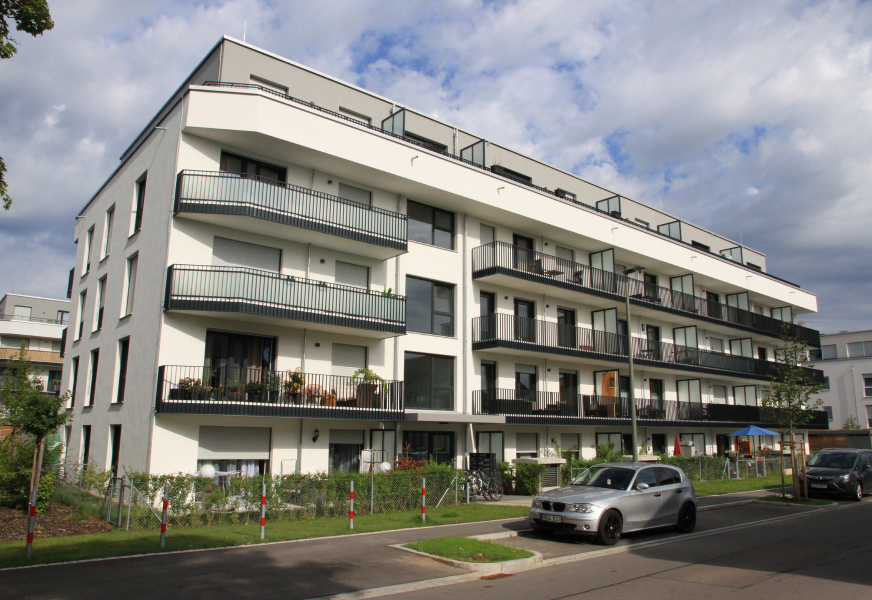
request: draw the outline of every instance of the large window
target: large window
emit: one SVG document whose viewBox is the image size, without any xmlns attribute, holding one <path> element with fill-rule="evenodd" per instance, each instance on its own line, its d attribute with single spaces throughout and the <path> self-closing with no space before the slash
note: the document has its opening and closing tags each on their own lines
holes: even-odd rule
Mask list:
<svg viewBox="0 0 872 600">
<path fill-rule="evenodd" d="M 94 228 L 93 226 L 86 232 L 86 238 L 84 252 L 84 264 L 83 275 L 87 274 L 90 270 L 90 257 L 92 249 L 93 240 L 94 234 Z"/>
<path fill-rule="evenodd" d="M 454 409 L 453 380 L 454 357 L 441 356 L 406 352 L 404 362 L 405 384 L 405 406 L 409 409 L 442 410 L 450 411 Z"/>
<path fill-rule="evenodd" d="M 106 212 L 104 231 L 103 247 L 101 255 L 101 261 L 109 255 L 111 247 L 111 237 L 114 218 L 115 207 L 114 205 Z"/>
<path fill-rule="evenodd" d="M 406 276 L 406 293 L 407 331 L 426 333 L 445 336 L 453 336 L 454 298 L 454 286 L 442 284 L 414 277 Z"/>
<path fill-rule="evenodd" d="M 220 160 L 220 170 L 226 172 L 240 174 L 247 174 L 259 176 L 268 179 L 276 180 L 284 182 L 286 179 L 286 169 L 279 166 L 232 154 L 226 152 L 222 152 Z"/>
<path fill-rule="evenodd" d="M 821 347 L 820 354 L 821 359 L 826 360 L 838 359 L 837 349 L 837 345 L 825 345 Z"/>
<path fill-rule="evenodd" d="M 748 386 L 734 386 L 733 390 L 734 396 L 734 403 L 737 405 L 741 405 L 756 406 L 757 404 L 756 386 L 752 385 Z"/>
<path fill-rule="evenodd" d="M 407 204 L 408 220 L 408 236 L 410 240 L 448 249 L 454 249 L 454 232 L 455 224 L 454 213 L 409 200 Z"/>
<path fill-rule="evenodd" d="M 455 456 L 454 443 L 454 432 L 403 431 L 403 452 L 408 446 L 408 455 L 417 460 L 431 460 L 443 464 L 453 464 Z"/>
<path fill-rule="evenodd" d="M 868 341 L 851 343 L 847 344 L 848 354 L 849 357 L 868 357 L 872 356 L 872 340 Z"/>
<path fill-rule="evenodd" d="M 740 339 L 730 340 L 730 348 L 731 354 L 751 358 L 753 357 L 753 346 L 751 338 Z"/>
<path fill-rule="evenodd" d="M 479 453 L 492 453 L 496 455 L 496 465 L 504 461 L 504 436 L 503 432 L 477 432 L 477 449 Z"/>
<path fill-rule="evenodd" d="M 872 375 L 863 375 L 864 389 L 864 397 L 872 397 Z"/>
<path fill-rule="evenodd" d="M 135 183 L 135 190 L 133 220 L 131 234 L 135 233 L 141 229 L 144 209 L 144 203 L 146 191 L 147 173 L 146 173 Z"/>
<path fill-rule="evenodd" d="M 84 329 L 84 312 L 86 305 L 87 294 L 87 290 L 80 293 L 79 303 L 78 310 L 79 322 L 77 331 L 75 340 L 81 339 Z"/>
<path fill-rule="evenodd" d="M 97 388 L 97 381 L 99 357 L 99 350 L 93 350 L 91 353 L 91 369 L 88 383 L 89 393 L 88 403 L 87 406 L 92 406 L 94 405 Z"/>
<path fill-rule="evenodd" d="M 204 363 L 207 368 L 218 369 L 260 369 L 271 370 L 274 360 L 275 338 L 234 333 L 228 332 L 207 330 Z"/>
<path fill-rule="evenodd" d="M 118 342 L 118 379 L 116 399 L 116 403 L 123 403 L 124 399 L 126 384 L 129 350 L 129 338 L 126 338 Z"/>
<path fill-rule="evenodd" d="M 95 315 L 95 319 L 96 321 L 94 331 L 102 329 L 104 313 L 106 288 L 107 277 L 105 276 L 99 280 L 97 291 L 97 299 Z"/>
</svg>

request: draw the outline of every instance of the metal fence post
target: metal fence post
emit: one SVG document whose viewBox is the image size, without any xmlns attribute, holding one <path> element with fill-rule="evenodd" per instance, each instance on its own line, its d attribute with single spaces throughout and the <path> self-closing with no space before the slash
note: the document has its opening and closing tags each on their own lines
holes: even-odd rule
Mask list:
<svg viewBox="0 0 872 600">
<path fill-rule="evenodd" d="M 168 485 L 164 487 L 164 492 L 162 508 L 161 528 L 160 543 L 160 547 L 164 549 L 165 545 L 167 524 L 169 494 L 169 487 Z"/>
<path fill-rule="evenodd" d="M 458 474 L 459 473 L 455 472 L 454 482 L 455 490 L 455 505 L 458 505 Z"/>
<path fill-rule="evenodd" d="M 79 468 L 79 494 L 76 498 L 76 508 L 79 508 L 79 506 L 82 502 L 82 481 L 85 477 L 85 467 L 83 466 Z"/>
<path fill-rule="evenodd" d="M 260 539 L 263 540 L 265 536 L 265 528 L 266 506 L 266 482 L 265 477 L 262 483 L 261 512 L 260 533 Z"/>
<path fill-rule="evenodd" d="M 702 459 L 699 459 L 698 461 L 699 473 L 699 480 L 700 482 L 703 481 L 702 474 Z"/>
<path fill-rule="evenodd" d="M 422 521 L 425 522 L 426 520 L 426 479 L 422 477 Z"/>
<path fill-rule="evenodd" d="M 371 475 L 371 515 L 375 514 L 374 513 L 374 472 L 372 472 Z"/>
<path fill-rule="evenodd" d="M 350 522 L 350 529 L 354 529 L 354 482 L 352 479 L 350 482 L 350 496 L 349 494 L 350 502 L 349 516 Z"/>
<path fill-rule="evenodd" d="M 29 512 L 27 531 L 26 553 L 26 557 L 30 558 L 32 554 L 32 547 L 34 535 L 36 510 L 38 499 L 38 492 L 35 488 L 32 493 Z"/>
</svg>

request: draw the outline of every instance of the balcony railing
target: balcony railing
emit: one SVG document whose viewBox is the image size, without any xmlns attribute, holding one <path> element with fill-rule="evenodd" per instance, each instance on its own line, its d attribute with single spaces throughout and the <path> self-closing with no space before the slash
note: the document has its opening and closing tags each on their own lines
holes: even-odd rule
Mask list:
<svg viewBox="0 0 872 600">
<path fill-rule="evenodd" d="M 580 357 L 610 360 L 627 363 L 628 347 L 626 336 L 553 322 L 517 317 L 510 314 L 493 314 L 473 319 L 473 350 L 481 350 L 499 347 Z M 662 342 L 655 342 L 640 338 L 633 338 L 633 359 L 638 364 L 712 373 L 722 373 L 769 381 L 771 375 L 777 374 L 776 363 L 760 359 L 725 354 Z M 812 369 L 805 369 L 809 376 L 816 378 L 822 377 L 822 372 Z"/>
<path fill-rule="evenodd" d="M 156 410 L 160 413 L 217 414 L 255 416 L 282 416 L 291 417 L 390 420 L 404 420 L 403 381 L 367 381 L 362 378 L 233 367 L 159 366 Z"/>
<path fill-rule="evenodd" d="M 405 334 L 405 298 L 397 295 L 389 295 L 360 288 L 283 275 L 277 273 L 244 268 L 190 265 L 173 265 L 168 268 L 165 308 L 171 310 L 234 312 L 400 334 Z"/>
<path fill-rule="evenodd" d="M 772 337 L 780 337 L 785 322 L 753 312 L 651 284 L 619 274 L 597 269 L 584 264 L 512 245 L 505 242 L 493 242 L 473 249 L 473 278 L 479 278 L 501 274 L 623 302 L 629 285 L 630 298 L 633 304 L 658 310 L 687 315 L 695 319 L 726 324 Z M 788 324 L 790 331 L 800 339 L 814 346 L 820 346 L 820 335 L 818 331 L 794 324 Z"/>
<path fill-rule="evenodd" d="M 509 389 L 492 389 L 473 391 L 473 414 L 480 415 L 506 416 L 509 423 L 620 424 L 621 420 L 630 421 L 629 398 L 557 392 L 547 392 Z M 729 426 L 733 424 L 759 424 L 778 425 L 774 411 L 755 406 L 736 405 L 637 398 L 635 402 L 638 422 L 651 426 L 692 422 L 712 425 L 720 423 Z M 828 428 L 828 423 L 825 411 L 810 411 L 812 418 L 805 426 L 811 429 Z"/>
<path fill-rule="evenodd" d="M 42 318 L 9 314 L 0 314 L 0 321 L 15 321 L 39 323 L 62 325 L 67 324 L 68 320 L 61 320 Z"/>
<path fill-rule="evenodd" d="M 178 175 L 175 212 L 202 213 L 248 216 L 405 251 L 407 250 L 407 216 L 402 214 L 363 204 L 317 191 L 254 175 L 204 171 L 183 170 Z"/>
</svg>

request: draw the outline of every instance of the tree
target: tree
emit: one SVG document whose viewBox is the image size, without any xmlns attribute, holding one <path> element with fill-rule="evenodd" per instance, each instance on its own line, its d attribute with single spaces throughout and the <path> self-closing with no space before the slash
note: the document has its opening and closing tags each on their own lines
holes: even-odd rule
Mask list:
<svg viewBox="0 0 872 600">
<path fill-rule="evenodd" d="M 822 400 L 811 401 L 811 396 L 823 389 L 823 382 L 819 380 L 800 364 L 807 358 L 807 344 L 794 336 L 788 323 L 783 323 L 781 339 L 784 344 L 775 351 L 776 361 L 774 372 L 769 375 L 772 382 L 765 391 L 761 406 L 771 411 L 772 417 L 781 427 L 782 438 L 786 429 L 791 443 L 792 464 L 794 475 L 793 479 L 794 499 L 800 498 L 795 447 L 795 429 L 809 422 L 814 417 L 810 411 L 820 408 Z M 782 468 L 782 496 L 784 496 L 783 470 Z"/>
<path fill-rule="evenodd" d="M 842 425 L 842 429 L 847 430 L 857 430 L 862 429 L 856 417 L 851 413 L 846 419 Z"/>
<path fill-rule="evenodd" d="M 16 360 L 11 360 L 5 371 L 3 386 L 0 390 L 0 425 L 10 426 L 15 432 L 31 436 L 36 440 L 30 490 L 30 498 L 38 489 L 40 472 L 46 436 L 54 432 L 71 420 L 71 416 L 61 409 L 69 399 L 70 391 L 63 396 L 43 395 L 43 383 L 36 374 L 33 365 L 28 361 L 24 343 L 22 343 Z"/>
<path fill-rule="evenodd" d="M 9 20 L 16 21 L 16 30 L 27 33 L 35 37 L 54 27 L 54 23 L 51 18 L 48 5 L 46 0 L 0 0 L 0 59 L 9 59 L 17 52 L 16 41 L 9 37 Z M 11 207 L 12 199 L 8 194 L 8 187 L 4 177 L 7 168 L 1 156 L 0 158 L 0 198 L 6 211 Z"/>
</svg>

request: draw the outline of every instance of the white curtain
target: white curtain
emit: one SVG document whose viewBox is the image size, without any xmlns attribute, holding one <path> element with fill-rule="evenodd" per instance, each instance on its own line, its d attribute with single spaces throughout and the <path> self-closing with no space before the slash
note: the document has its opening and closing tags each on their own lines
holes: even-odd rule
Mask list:
<svg viewBox="0 0 872 600">
<path fill-rule="evenodd" d="M 259 460 L 239 460 L 240 465 L 241 477 L 248 477 L 260 475 L 259 470 Z"/>
</svg>

